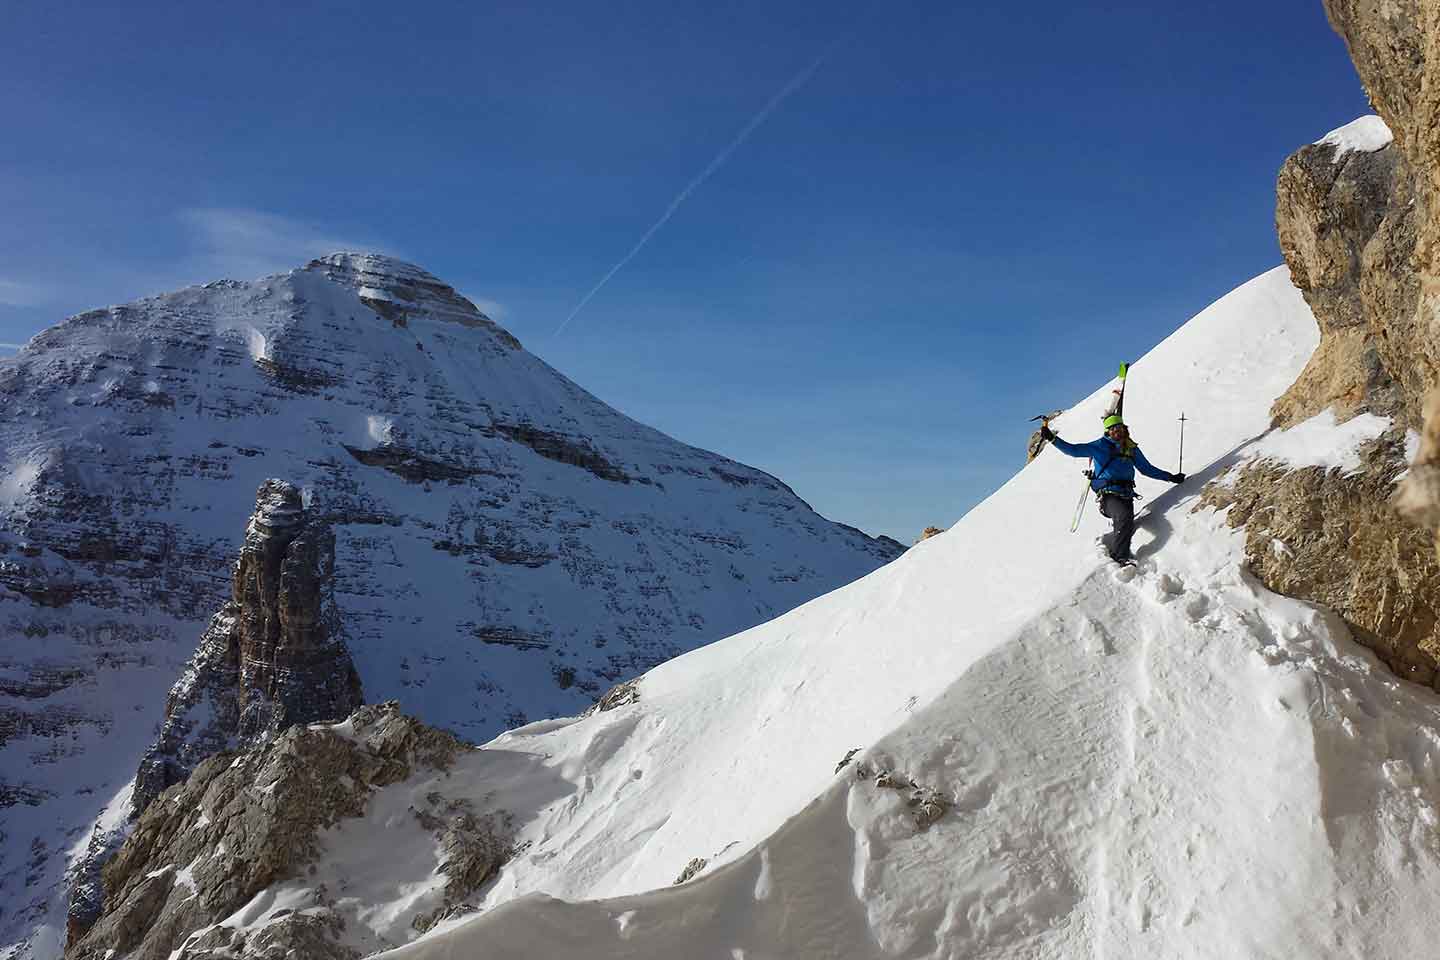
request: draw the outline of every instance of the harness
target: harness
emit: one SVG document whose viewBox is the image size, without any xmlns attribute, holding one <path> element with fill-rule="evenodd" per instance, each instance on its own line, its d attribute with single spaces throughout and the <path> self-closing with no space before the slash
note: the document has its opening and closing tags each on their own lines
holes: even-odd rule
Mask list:
<svg viewBox="0 0 1440 960">
<path fill-rule="evenodd" d="M 1095 491 L 1103 516 L 1103 498 L 1106 493 L 1113 493 L 1118 495 L 1127 496 L 1131 499 L 1139 499 L 1139 495 L 1135 493 L 1135 484 L 1134 480 L 1107 479 L 1103 487 Z M 1132 442 L 1127 440 L 1125 445 L 1118 447 L 1116 452 L 1109 457 L 1099 469 L 1085 471 L 1085 476 L 1093 482 L 1096 477 L 1103 476 L 1108 467 L 1117 459 L 1133 459 L 1133 450 L 1139 448 Z"/>
</svg>

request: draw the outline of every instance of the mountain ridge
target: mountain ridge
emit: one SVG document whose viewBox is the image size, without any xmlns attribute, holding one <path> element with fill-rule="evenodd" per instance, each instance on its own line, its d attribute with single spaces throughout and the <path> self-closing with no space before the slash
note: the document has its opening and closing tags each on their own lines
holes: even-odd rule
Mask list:
<svg viewBox="0 0 1440 960">
<path fill-rule="evenodd" d="M 885 957 L 1169 957 L 1420 955 L 1440 932 L 1432 906 L 1440 872 L 1440 709 L 1431 692 L 1396 679 L 1329 610 L 1268 592 L 1244 566 L 1245 538 L 1211 496 L 1254 468 L 1347 472 L 1390 423 L 1374 416 L 1340 424 L 1327 413 L 1288 430 L 1269 426 L 1269 404 L 1305 366 L 1320 332 L 1284 268 L 1275 268 L 1216 302 L 1132 366 L 1127 417 L 1151 461 L 1165 463 L 1173 415 L 1187 407 L 1189 482 L 1173 488 L 1143 479 L 1137 567 L 1116 568 L 1089 539 L 1106 525 L 1090 514 L 1073 537 L 1068 517 L 1082 464 L 1047 450 L 958 522 L 883 569 L 768 622 L 657 666 L 584 715 L 533 722 L 459 754 L 445 774 L 422 772 L 374 791 L 364 811 L 325 832 L 309 865 L 177 932 L 162 923 L 191 893 L 165 880 L 166 908 L 116 902 L 111 923 L 145 924 L 155 954 L 217 944 L 254 956 L 297 921 L 328 925 L 327 951 L 420 960 L 481 954 L 498 957 L 829 956 L 857 960 Z M 449 899 L 442 857 L 404 814 L 439 804 L 465 799 L 478 822 L 505 823 L 507 852 L 495 878 L 461 904 Z M 1091 436 L 1111 395 L 1108 383 L 1053 421 L 1062 436 Z M 159 804 L 153 815 L 168 835 L 183 836 L 210 813 Z M 240 868 L 223 854 L 199 854 L 176 875 L 200 879 Z M 166 855 L 128 866 L 131 885 L 167 869 Z"/>
<path fill-rule="evenodd" d="M 771 616 L 871 571 L 904 549 L 824 519 L 769 474 L 675 440 L 612 409 L 529 353 L 510 334 L 432 274 L 393 258 L 340 253 L 258 281 L 218 281 L 69 318 L 0 363 L 0 616 L 6 684 L 0 687 L 0 758 L 4 767 L 0 900 L 0 943 L 12 941 L 60 901 L 60 864 L 78 858 L 89 825 L 132 775 L 172 683 L 226 594 L 245 519 L 260 484 L 276 477 L 299 487 L 309 517 L 335 530 L 336 597 L 357 669 L 371 698 L 400 700 L 423 719 L 478 740 L 534 716 L 579 712 L 605 689 L 669 657 Z"/>
</svg>

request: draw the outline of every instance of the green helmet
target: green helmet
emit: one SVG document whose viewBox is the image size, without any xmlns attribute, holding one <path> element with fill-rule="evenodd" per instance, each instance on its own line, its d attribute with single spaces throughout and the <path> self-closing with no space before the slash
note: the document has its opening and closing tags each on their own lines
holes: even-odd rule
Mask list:
<svg viewBox="0 0 1440 960">
<path fill-rule="evenodd" d="M 1111 427 L 1118 426 L 1125 426 L 1123 419 L 1121 415 L 1116 414 L 1104 418 L 1103 423 L 1104 428 L 1107 432 Z"/>
</svg>

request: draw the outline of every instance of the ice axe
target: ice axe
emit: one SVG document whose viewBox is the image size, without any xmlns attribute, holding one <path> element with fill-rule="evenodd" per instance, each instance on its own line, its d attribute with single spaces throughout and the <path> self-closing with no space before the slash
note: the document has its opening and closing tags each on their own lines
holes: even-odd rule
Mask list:
<svg viewBox="0 0 1440 960">
<path fill-rule="evenodd" d="M 1187 419 L 1182 410 L 1179 420 L 1180 427 L 1179 442 L 1179 453 L 1178 458 L 1177 473 L 1183 473 L 1183 448 L 1184 426 Z"/>
</svg>

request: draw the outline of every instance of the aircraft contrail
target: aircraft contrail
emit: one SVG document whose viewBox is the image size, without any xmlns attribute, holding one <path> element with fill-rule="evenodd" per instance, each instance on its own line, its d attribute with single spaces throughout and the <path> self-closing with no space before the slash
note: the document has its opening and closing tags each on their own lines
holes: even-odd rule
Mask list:
<svg viewBox="0 0 1440 960">
<path fill-rule="evenodd" d="M 825 59 L 822 55 L 794 76 L 754 115 L 731 141 L 673 199 L 659 218 L 645 232 L 636 243 L 590 290 L 579 302 L 557 328 L 553 336 L 559 336 L 570 322 L 607 283 L 640 252 L 649 240 L 665 225 L 687 198 L 724 164 L 729 158 L 778 107 L 810 79 Z"/>
</svg>

